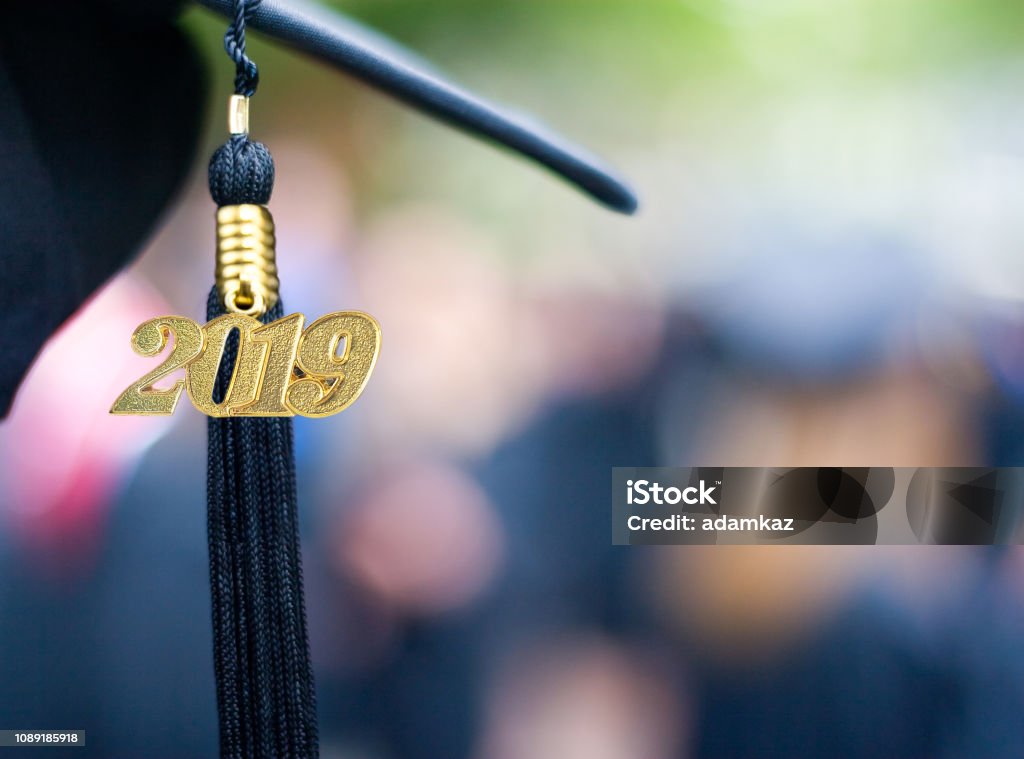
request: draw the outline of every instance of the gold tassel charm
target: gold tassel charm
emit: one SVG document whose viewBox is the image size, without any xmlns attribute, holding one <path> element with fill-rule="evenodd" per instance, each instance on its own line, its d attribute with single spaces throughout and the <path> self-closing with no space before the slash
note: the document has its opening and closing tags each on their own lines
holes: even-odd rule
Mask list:
<svg viewBox="0 0 1024 759">
<path fill-rule="evenodd" d="M 217 244 L 215 278 L 217 289 L 228 312 L 260 317 L 278 302 L 279 282 L 276 263 L 274 222 L 270 211 L 264 206 L 251 204 L 221 206 L 217 211 Z"/>
<path fill-rule="evenodd" d="M 229 103 L 230 142 L 218 150 L 211 161 L 211 193 L 219 206 L 216 213 L 215 289 L 227 313 L 215 316 L 204 326 L 182 316 L 157 317 L 140 325 L 132 336 L 131 345 L 137 354 L 154 358 L 168 352 L 161 364 L 126 388 L 111 407 L 112 415 L 171 415 L 185 392 L 199 411 L 211 417 L 327 417 L 345 410 L 360 396 L 374 369 L 381 345 L 380 327 L 373 317 L 358 311 L 334 311 L 306 325 L 305 315 L 297 313 L 265 323 L 259 320 L 279 303 L 279 283 L 275 249 L 276 242 L 274 220 L 266 205 L 273 183 L 273 162 L 265 146 L 248 141 L 248 98 L 236 94 Z M 229 385 L 223 398 L 214 401 L 215 389 L 230 334 L 238 334 L 238 347 Z M 248 184 L 235 180 L 252 178 L 243 167 L 258 168 L 257 180 Z M 167 387 L 167 378 L 183 368 L 185 376 Z"/>
</svg>

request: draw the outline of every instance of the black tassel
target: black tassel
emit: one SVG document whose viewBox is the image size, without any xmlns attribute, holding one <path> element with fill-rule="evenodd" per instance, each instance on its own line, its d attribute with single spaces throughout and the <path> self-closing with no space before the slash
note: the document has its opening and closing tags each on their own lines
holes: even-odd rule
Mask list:
<svg viewBox="0 0 1024 759">
<path fill-rule="evenodd" d="M 314 686 L 305 613 L 299 540 L 292 419 L 286 418 L 209 418 L 208 519 L 215 670 L 222 759 L 313 759 L 319 755 Z M 273 181 L 273 162 L 265 146 L 234 135 L 230 142 L 217 151 L 210 163 L 210 190 L 219 205 L 268 202 Z M 239 337 L 236 329 L 228 338 L 213 400 L 220 402 L 226 394 L 237 356 Z M 227 313 L 215 286 L 208 297 L 208 320 Z M 265 324 L 284 316 L 280 301 L 261 318 Z"/>
</svg>

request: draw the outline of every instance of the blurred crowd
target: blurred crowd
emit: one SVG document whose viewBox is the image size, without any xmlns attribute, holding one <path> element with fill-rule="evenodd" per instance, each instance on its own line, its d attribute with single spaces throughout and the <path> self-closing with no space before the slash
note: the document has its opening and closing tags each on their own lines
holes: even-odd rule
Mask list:
<svg viewBox="0 0 1024 759">
<path fill-rule="evenodd" d="M 252 111 L 254 135 L 271 146 L 278 168 L 273 207 L 286 312 L 368 311 L 382 324 L 383 350 L 367 391 L 349 411 L 328 420 L 295 420 L 307 596 L 325 759 L 1019 758 L 1024 744 L 1024 557 L 1014 548 L 802 546 L 612 547 L 609 490 L 612 466 L 1010 466 L 1024 463 L 1024 131 L 1024 8 L 992 0 L 889 3 L 882 0 L 705 0 L 570 2 L 349 1 L 343 9 L 407 43 L 483 93 L 520 105 L 613 158 L 641 192 L 641 215 L 628 220 L 605 213 L 543 174 L 427 121 L 300 58 L 252 40 L 264 77 Z M 119 391 L 152 364 L 129 351 L 133 326 L 158 313 L 201 316 L 213 268 L 213 217 L 201 154 L 190 186 L 135 265 L 108 285 L 53 339 L 31 372 L 0 435 L 0 727 L 87 729 L 87 756 L 209 757 L 216 749 L 205 530 L 205 419 L 185 405 L 171 418 L 111 418 L 106 412 Z M 195 10 L 185 19 L 218 72 L 220 21 Z M 207 147 L 223 141 L 220 91 L 213 93 Z"/>
</svg>

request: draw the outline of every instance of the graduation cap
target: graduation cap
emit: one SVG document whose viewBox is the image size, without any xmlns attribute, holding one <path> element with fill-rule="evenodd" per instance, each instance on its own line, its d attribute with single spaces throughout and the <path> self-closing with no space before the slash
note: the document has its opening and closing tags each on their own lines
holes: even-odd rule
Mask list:
<svg viewBox="0 0 1024 759">
<path fill-rule="evenodd" d="M 63 4 L 17 3 L 6 8 L 0 36 L 0 219 L 4 237 L 0 250 L 3 271 L 0 305 L 0 416 L 7 412 L 23 375 L 50 334 L 108 279 L 131 260 L 183 182 L 198 143 L 207 88 L 203 67 L 188 37 L 175 23 L 186 4 L 175 0 L 94 0 Z M 248 27 L 351 75 L 417 109 L 463 131 L 505 147 L 556 173 L 608 208 L 629 214 L 637 208 L 637 198 L 627 184 L 593 155 L 529 119 L 492 104 L 450 82 L 411 52 L 337 13 L 298 0 L 249 3 Z M 233 0 L 198 0 L 201 5 L 230 18 L 234 12 Z"/>
</svg>

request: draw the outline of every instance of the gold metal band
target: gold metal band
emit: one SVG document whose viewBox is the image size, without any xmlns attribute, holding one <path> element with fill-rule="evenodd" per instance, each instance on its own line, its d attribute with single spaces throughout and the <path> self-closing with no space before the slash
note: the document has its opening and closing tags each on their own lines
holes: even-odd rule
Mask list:
<svg viewBox="0 0 1024 759">
<path fill-rule="evenodd" d="M 233 135 L 238 134 L 249 134 L 249 98 L 241 95 L 233 95 L 229 98 L 228 111 L 228 125 L 229 133 Z"/>
<path fill-rule="evenodd" d="M 250 204 L 221 206 L 216 213 L 217 224 L 216 285 L 227 311 L 252 316 L 260 316 L 278 302 L 279 284 L 276 264 L 274 222 L 269 210 L 265 206 Z"/>
</svg>

